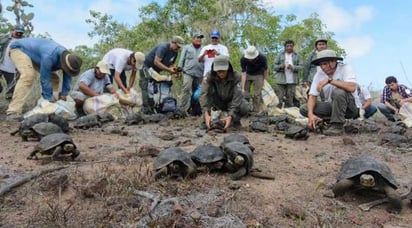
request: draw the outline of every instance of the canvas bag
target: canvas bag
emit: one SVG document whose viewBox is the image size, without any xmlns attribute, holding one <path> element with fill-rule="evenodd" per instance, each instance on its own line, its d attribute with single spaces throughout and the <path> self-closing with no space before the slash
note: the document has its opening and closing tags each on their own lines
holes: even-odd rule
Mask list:
<svg viewBox="0 0 412 228">
<path fill-rule="evenodd" d="M 119 105 L 119 101 L 113 94 L 109 94 L 105 93 L 98 96 L 92 97 L 89 98 L 85 100 L 83 107 L 84 112 L 87 114 L 92 114 L 94 113 L 101 114 L 107 111 L 111 106 L 115 105 Z"/>
<path fill-rule="evenodd" d="M 263 102 L 267 107 L 271 107 L 276 106 L 279 104 L 279 100 L 272 87 L 268 82 L 267 80 L 264 80 L 264 84 L 261 91 Z"/>
</svg>

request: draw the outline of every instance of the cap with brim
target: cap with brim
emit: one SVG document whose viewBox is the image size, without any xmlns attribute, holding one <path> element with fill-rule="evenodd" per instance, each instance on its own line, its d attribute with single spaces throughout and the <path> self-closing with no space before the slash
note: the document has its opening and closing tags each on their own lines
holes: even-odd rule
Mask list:
<svg viewBox="0 0 412 228">
<path fill-rule="evenodd" d="M 255 46 L 249 46 L 245 51 L 244 56 L 246 59 L 250 59 L 251 60 L 256 58 L 259 54 L 259 53 L 256 48 Z"/>
<path fill-rule="evenodd" d="M 110 70 L 108 65 L 107 63 L 103 61 L 99 61 L 96 66 L 97 67 L 98 67 L 100 72 L 104 74 L 110 74 Z"/>
<path fill-rule="evenodd" d="M 72 54 L 71 55 L 69 51 L 65 51 L 61 54 L 60 59 L 60 63 L 62 70 L 72 76 L 76 76 L 79 74 L 82 64 L 82 60 L 79 56 Z"/>
<path fill-rule="evenodd" d="M 199 33 L 195 33 L 193 36 L 193 38 L 204 38 L 204 35 L 203 35 Z"/>
<path fill-rule="evenodd" d="M 228 70 L 229 68 L 229 58 L 228 56 L 220 55 L 216 57 L 215 57 L 213 61 L 213 70 L 215 71 Z"/>
<path fill-rule="evenodd" d="M 183 38 L 180 36 L 173 36 L 172 41 L 172 42 L 176 43 L 179 47 L 181 47 L 185 45 L 184 41 L 185 42 Z"/>
<path fill-rule="evenodd" d="M 140 52 L 135 52 L 134 56 L 135 60 L 135 68 L 139 70 L 143 68 L 144 62 L 145 61 L 145 57 L 144 53 Z"/>
<path fill-rule="evenodd" d="M 25 30 L 23 25 L 17 24 L 19 25 L 15 25 L 14 27 L 14 31 L 17 32 L 24 33 Z"/>
<path fill-rule="evenodd" d="M 322 62 L 333 60 L 343 60 L 343 58 L 341 57 L 337 57 L 336 52 L 332 50 L 323 50 L 319 52 L 318 51 L 316 59 L 314 59 L 311 63 L 315 65 L 319 65 Z"/>
</svg>

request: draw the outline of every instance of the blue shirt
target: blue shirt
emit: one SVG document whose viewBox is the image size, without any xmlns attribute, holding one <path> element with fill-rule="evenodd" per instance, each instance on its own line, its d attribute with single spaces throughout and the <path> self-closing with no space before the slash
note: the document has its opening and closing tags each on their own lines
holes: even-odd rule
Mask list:
<svg viewBox="0 0 412 228">
<path fill-rule="evenodd" d="M 55 41 L 43 38 L 23 38 L 15 41 L 10 44 L 10 49 L 18 49 L 25 53 L 32 61 L 35 65 L 39 66 L 40 70 L 40 81 L 42 89 L 42 94 L 43 98 L 53 102 L 53 91 L 51 83 L 51 72 L 61 69 L 60 61 L 60 57 L 63 52 L 67 50 L 66 48 L 55 42 Z M 69 74 L 63 71 L 63 80 L 62 87 L 61 96 L 67 96 L 70 90 L 70 86 L 72 78 Z"/>
</svg>

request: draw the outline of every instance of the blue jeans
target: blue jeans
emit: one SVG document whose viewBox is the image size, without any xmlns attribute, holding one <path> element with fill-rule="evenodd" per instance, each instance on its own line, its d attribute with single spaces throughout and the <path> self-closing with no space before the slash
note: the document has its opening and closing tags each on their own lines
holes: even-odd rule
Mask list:
<svg viewBox="0 0 412 228">
<path fill-rule="evenodd" d="M 395 112 L 383 103 L 379 103 L 378 106 L 379 111 L 389 120 L 394 122 L 395 120 L 394 116 Z"/>
<path fill-rule="evenodd" d="M 377 110 L 376 106 L 371 104 L 368 108 L 366 108 L 364 116 L 366 119 L 374 115 L 377 111 Z"/>
</svg>

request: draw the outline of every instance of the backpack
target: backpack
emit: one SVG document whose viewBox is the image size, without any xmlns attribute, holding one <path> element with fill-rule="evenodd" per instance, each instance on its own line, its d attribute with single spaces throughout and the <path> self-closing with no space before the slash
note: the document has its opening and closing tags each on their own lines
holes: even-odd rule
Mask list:
<svg viewBox="0 0 412 228">
<path fill-rule="evenodd" d="M 173 83 L 170 81 L 162 81 L 158 82 L 154 80 L 149 80 L 149 98 L 151 98 L 153 107 L 158 113 L 162 113 L 173 112 L 177 109 L 177 100 L 171 96 L 171 88 Z"/>
</svg>

